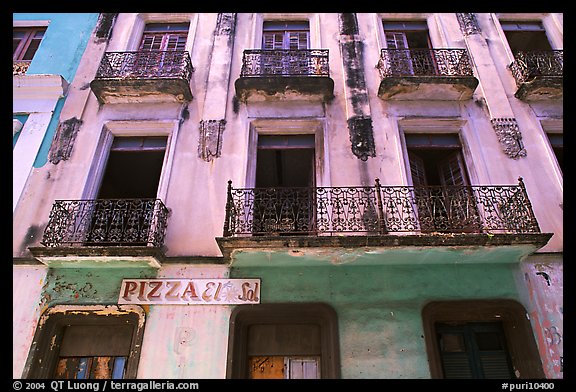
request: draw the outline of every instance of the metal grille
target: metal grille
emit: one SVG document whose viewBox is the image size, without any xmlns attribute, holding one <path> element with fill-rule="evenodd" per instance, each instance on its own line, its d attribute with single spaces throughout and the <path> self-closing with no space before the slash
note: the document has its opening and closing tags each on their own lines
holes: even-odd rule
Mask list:
<svg viewBox="0 0 576 392">
<path fill-rule="evenodd" d="M 163 245 L 167 224 L 168 210 L 159 199 L 99 199 L 97 200 L 57 200 L 53 205 L 48 224 L 44 232 L 42 244 L 47 247 L 70 246 L 74 245 L 89 246 L 139 245 L 159 247 Z"/>
<path fill-rule="evenodd" d="M 241 77 L 282 76 L 329 76 L 328 53 L 327 49 L 300 49 L 296 50 L 244 50 L 243 55 Z"/>
<path fill-rule="evenodd" d="M 224 236 L 251 234 L 258 235 L 292 234 L 313 235 L 324 233 L 337 233 L 354 232 L 378 235 L 393 232 L 504 232 L 520 233 L 540 231 L 521 179 L 518 185 L 486 186 L 452 186 L 448 187 L 432 186 L 419 187 L 409 186 L 381 186 L 377 180 L 374 186 L 358 187 L 274 188 L 256 188 L 234 189 L 229 181 L 224 230 Z"/>
<path fill-rule="evenodd" d="M 514 54 L 515 61 L 509 66 L 518 86 L 531 79 L 538 76 L 548 76 L 563 77 L 563 50 L 553 50 L 551 51 L 541 51 L 519 52 Z"/>
<path fill-rule="evenodd" d="M 394 76 L 472 76 L 473 74 L 470 60 L 468 53 L 465 49 L 382 49 L 380 59 L 377 65 L 382 78 Z"/>
<path fill-rule="evenodd" d="M 96 79 L 115 78 L 129 79 L 150 78 L 176 78 L 190 80 L 193 69 L 188 51 L 134 51 L 130 52 L 106 52 L 101 62 L 96 75 Z"/>
</svg>

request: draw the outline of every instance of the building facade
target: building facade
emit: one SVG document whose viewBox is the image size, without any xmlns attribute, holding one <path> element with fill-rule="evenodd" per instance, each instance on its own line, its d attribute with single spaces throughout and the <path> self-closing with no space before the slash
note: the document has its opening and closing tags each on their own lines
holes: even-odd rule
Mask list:
<svg viewBox="0 0 576 392">
<path fill-rule="evenodd" d="M 14 336 L 13 377 L 18 378 L 514 378 L 563 378 L 563 226 L 562 222 L 563 14 L 417 13 L 122 13 L 100 15 L 86 46 L 59 121 L 61 133 L 53 136 L 51 149 L 62 149 L 65 130 L 72 128 L 75 137 L 66 139 L 66 154 L 32 170 L 15 205 L 13 221 Z"/>
</svg>

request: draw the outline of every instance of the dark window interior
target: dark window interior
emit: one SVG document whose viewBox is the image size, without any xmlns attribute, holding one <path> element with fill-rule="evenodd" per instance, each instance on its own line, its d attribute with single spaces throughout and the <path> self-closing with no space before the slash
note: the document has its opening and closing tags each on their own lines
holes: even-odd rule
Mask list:
<svg viewBox="0 0 576 392">
<path fill-rule="evenodd" d="M 156 198 L 158 187 L 164 157 L 167 137 L 116 137 L 114 141 L 110 152 L 98 197 L 99 199 L 114 198 Z"/>
<path fill-rule="evenodd" d="M 563 134 L 547 133 L 550 143 L 555 155 L 561 170 L 563 171 Z"/>
<path fill-rule="evenodd" d="M 501 21 L 501 25 L 507 39 L 509 46 L 513 53 L 521 51 L 553 50 L 548 39 L 544 28 L 540 22 L 513 22 Z"/>
<path fill-rule="evenodd" d="M 46 28 L 40 27 L 35 28 L 13 28 L 13 60 L 23 60 L 28 61 L 32 60 L 38 48 L 46 30 Z"/>
<path fill-rule="evenodd" d="M 314 186 L 314 135 L 293 135 L 289 136 L 279 135 L 259 135 L 258 140 L 256 178 L 256 187 L 305 187 Z"/>
<path fill-rule="evenodd" d="M 388 43 L 388 48 L 393 49 L 404 49 L 406 48 L 417 49 L 431 48 L 428 32 L 427 22 L 407 21 L 404 22 L 400 21 L 384 21 L 383 24 L 384 29 Z"/>
<path fill-rule="evenodd" d="M 464 164 L 461 152 L 461 148 L 458 135 L 454 134 L 406 134 L 405 138 L 408 151 L 413 184 L 416 186 L 431 186 L 466 185 L 469 183 Z"/>
</svg>

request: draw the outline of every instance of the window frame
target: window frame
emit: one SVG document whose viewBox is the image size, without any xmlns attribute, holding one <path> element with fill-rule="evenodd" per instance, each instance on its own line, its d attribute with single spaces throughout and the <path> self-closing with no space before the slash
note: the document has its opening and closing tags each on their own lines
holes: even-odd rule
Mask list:
<svg viewBox="0 0 576 392">
<path fill-rule="evenodd" d="M 517 378 L 545 378 L 540 357 L 531 324 L 527 317 L 527 313 L 524 307 L 514 300 L 504 299 L 494 300 L 471 300 L 435 301 L 428 303 L 423 307 L 422 316 L 425 342 L 431 377 L 435 379 L 440 379 L 444 378 L 440 353 L 437 341 L 437 336 L 436 323 L 467 322 L 471 323 L 501 321 L 510 359 Z"/>
<path fill-rule="evenodd" d="M 13 26 L 13 32 L 20 31 L 24 31 L 26 35 L 22 39 L 17 48 L 13 54 L 13 61 L 30 62 L 32 61 L 38 50 L 45 35 L 47 30 L 47 26 L 32 26 L 28 27 L 22 26 Z M 41 30 L 43 34 L 38 45 L 38 46 L 32 55 L 32 58 L 27 60 L 23 59 L 36 35 Z"/>
<path fill-rule="evenodd" d="M 320 372 L 321 378 L 335 379 L 340 377 L 340 359 L 339 344 L 338 321 L 336 311 L 330 306 L 323 303 L 273 303 L 269 304 L 260 304 L 256 306 L 237 306 L 232 312 L 230 319 L 226 375 L 226 379 L 248 378 L 248 333 L 251 325 L 260 324 L 309 324 L 320 325 L 320 343 L 321 347 L 320 364 Z"/>
<path fill-rule="evenodd" d="M 69 305 L 57 305 L 47 309 L 40 317 L 31 346 L 24 372 L 23 378 L 38 379 L 54 378 L 55 369 L 58 363 L 60 347 L 62 343 L 65 327 L 69 325 L 113 325 L 129 325 L 133 327 L 132 337 L 130 345 L 130 355 L 127 359 L 126 368 L 124 374 L 124 379 L 136 378 L 142 345 L 146 317 L 143 309 L 136 305 L 83 305 L 79 306 Z"/>
</svg>

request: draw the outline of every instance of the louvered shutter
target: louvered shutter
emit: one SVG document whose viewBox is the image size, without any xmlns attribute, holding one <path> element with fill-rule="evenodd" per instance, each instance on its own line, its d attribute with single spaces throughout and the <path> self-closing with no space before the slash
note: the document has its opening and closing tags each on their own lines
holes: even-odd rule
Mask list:
<svg viewBox="0 0 576 392">
<path fill-rule="evenodd" d="M 483 323 L 481 324 L 469 324 L 457 326 L 444 325 L 439 327 L 438 340 L 444 378 L 469 378 L 510 379 L 515 377 L 510 364 L 504 336 L 500 326 L 496 323 Z"/>
<path fill-rule="evenodd" d="M 444 186 L 459 186 L 468 185 L 465 176 L 465 170 L 463 161 L 460 152 L 454 152 L 444 160 L 439 162 L 438 167 L 441 183 Z"/>
<path fill-rule="evenodd" d="M 282 49 L 283 49 L 283 38 L 284 34 L 281 32 L 264 32 L 263 35 L 263 49 L 267 50 Z"/>
<path fill-rule="evenodd" d="M 425 168 L 423 159 L 414 152 L 412 151 L 408 151 L 410 169 L 412 177 L 412 184 L 416 187 L 425 186 L 427 185 L 427 181 L 425 172 Z"/>
<path fill-rule="evenodd" d="M 434 226 L 433 221 L 433 200 L 430 196 L 430 189 L 426 187 L 428 184 L 426 176 L 424 160 L 413 151 L 408 151 L 410 169 L 412 180 L 415 204 L 412 207 L 417 215 L 421 231 L 428 231 L 433 230 Z"/>
<path fill-rule="evenodd" d="M 165 42 L 165 50 L 170 51 L 181 51 L 185 49 L 186 39 L 186 35 L 178 34 L 171 34 L 166 37 Z"/>
<path fill-rule="evenodd" d="M 286 49 L 296 50 L 301 49 L 308 49 L 308 40 L 309 36 L 308 32 L 287 32 L 287 40 L 288 40 Z"/>
</svg>

